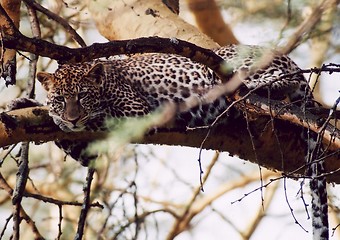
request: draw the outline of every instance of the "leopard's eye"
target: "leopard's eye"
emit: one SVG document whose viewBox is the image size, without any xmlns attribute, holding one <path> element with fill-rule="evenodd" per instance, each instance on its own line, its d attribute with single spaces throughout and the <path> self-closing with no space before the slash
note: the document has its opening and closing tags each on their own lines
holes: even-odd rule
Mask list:
<svg viewBox="0 0 340 240">
<path fill-rule="evenodd" d="M 78 99 L 80 99 L 84 98 L 89 94 L 86 92 L 79 92 L 78 95 Z"/>
<path fill-rule="evenodd" d="M 64 101 L 64 97 L 60 95 L 56 96 L 53 98 L 57 101 L 63 102 Z"/>
</svg>

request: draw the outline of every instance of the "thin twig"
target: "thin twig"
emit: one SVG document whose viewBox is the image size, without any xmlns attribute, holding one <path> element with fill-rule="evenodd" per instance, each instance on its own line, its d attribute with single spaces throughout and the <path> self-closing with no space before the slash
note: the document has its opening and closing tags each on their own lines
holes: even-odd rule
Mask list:
<svg viewBox="0 0 340 240">
<path fill-rule="evenodd" d="M 67 33 L 68 32 L 74 40 L 76 42 L 82 47 L 84 47 L 87 45 L 86 44 L 79 34 L 70 26 L 67 20 L 56 14 L 47 9 L 35 1 L 33 0 L 23 0 L 26 4 L 37 10 L 41 12 L 51 19 L 63 26 Z"/>
<path fill-rule="evenodd" d="M 21 202 L 27 181 L 29 172 L 28 163 L 28 157 L 29 143 L 27 142 L 23 142 L 21 148 L 21 154 L 19 162 L 19 166 L 17 174 L 16 182 L 16 186 L 13 193 L 12 197 L 13 211 L 13 239 L 15 240 L 19 240 L 20 238 L 20 225 L 21 219 L 20 212 L 22 207 L 21 206 Z"/>
<path fill-rule="evenodd" d="M 63 218 L 62 209 L 62 205 L 58 205 L 59 213 L 58 229 L 58 234 L 57 239 L 60 240 L 62 235 L 62 226 L 61 228 Z"/>
<path fill-rule="evenodd" d="M 36 76 L 38 58 L 39 56 L 35 54 L 31 54 L 29 64 L 29 71 L 27 83 L 27 94 L 28 98 L 34 99 L 35 97 L 35 74 Z M 41 33 L 39 24 L 36 12 L 31 6 L 26 3 L 31 27 L 32 35 L 36 38 L 41 38 Z"/>
<path fill-rule="evenodd" d="M 303 187 L 304 185 L 305 179 L 303 179 L 300 184 L 300 188 L 297 194 L 299 194 L 304 206 L 305 211 L 307 216 L 307 219 L 310 219 L 310 216 L 308 210 L 308 205 L 305 200 L 304 195 Z"/>
<path fill-rule="evenodd" d="M 14 145 L 10 146 L 6 153 L 0 161 L 0 167 L 1 169 L 2 165 L 4 162 L 7 156 L 10 155 L 13 150 L 17 145 L 18 144 L 12 144 Z"/>
<path fill-rule="evenodd" d="M 219 157 L 219 153 L 217 151 L 215 155 L 213 158 L 210 163 L 207 167 L 206 171 L 203 177 L 199 187 L 195 188 L 195 189 L 192 193 L 191 199 L 187 203 L 185 208 L 182 212 L 178 217 L 171 230 L 167 237 L 168 240 L 172 239 L 176 236 L 189 224 L 191 219 L 195 216 L 197 212 L 192 210 L 194 209 L 193 208 L 201 190 L 202 186 L 207 180 L 210 175 L 211 172 L 213 167 L 215 166 L 217 161 Z"/>
<path fill-rule="evenodd" d="M 173 211 L 169 209 L 167 209 L 161 208 L 163 209 L 158 209 L 150 211 L 144 211 L 143 213 L 138 215 L 138 219 L 140 219 L 140 221 L 145 221 L 145 218 L 151 215 L 153 215 L 157 213 L 167 213 L 171 215 L 172 217 L 177 218 L 178 218 L 178 215 Z M 134 216 L 133 218 L 129 218 L 126 224 L 122 225 L 118 231 L 114 233 L 114 236 L 110 239 L 126 239 L 124 238 L 119 238 L 123 231 L 127 229 L 131 224 L 135 223 L 136 220 Z M 156 239 L 158 239 L 157 237 Z"/>
<path fill-rule="evenodd" d="M 284 176 L 280 176 L 269 180 L 266 184 L 262 184 L 264 185 L 256 188 L 255 188 L 252 190 L 248 192 L 243 194 L 243 196 L 231 202 L 231 204 L 236 204 L 234 203 L 240 202 L 245 198 L 249 196 L 249 195 L 254 193 L 260 190 L 262 191 L 265 188 L 274 182 L 279 180 L 285 178 Z M 274 176 L 274 173 L 273 174 Z"/>
<path fill-rule="evenodd" d="M 254 139 L 254 137 L 250 128 L 249 120 L 248 116 L 248 112 L 246 110 L 245 112 L 245 116 L 247 129 L 248 135 L 249 133 L 250 140 L 252 147 L 255 158 L 255 160 L 257 163 L 257 165 L 259 172 L 261 191 L 260 189 L 261 195 L 261 202 L 263 210 L 264 210 L 264 198 L 262 188 L 263 190 L 263 181 L 262 172 L 262 168 L 259 163 L 258 155 L 257 154 L 257 150 L 255 146 Z"/>
<path fill-rule="evenodd" d="M 241 235 L 245 240 L 247 239 L 251 239 L 251 237 L 258 227 L 265 216 L 268 209 L 278 188 L 280 182 L 276 181 L 266 189 L 266 191 L 262 200 L 262 207 L 259 207 L 256 214 L 253 219 L 253 220 L 248 223 L 248 226 L 246 230 L 241 233 Z M 264 204 L 265 202 L 266 206 L 265 208 Z"/>
<path fill-rule="evenodd" d="M 6 221 L 1 232 L 0 236 L 0 240 L 4 239 L 3 238 L 8 225 L 13 216 L 13 214 L 11 214 L 7 219 L 6 217 Z"/>
<path fill-rule="evenodd" d="M 287 205 L 290 211 L 291 215 L 293 218 L 295 222 L 295 224 L 297 224 L 302 229 L 306 232 L 308 233 L 308 232 L 301 224 L 297 219 L 294 213 L 294 209 L 291 206 L 290 202 L 288 198 L 287 191 L 287 178 L 284 178 L 284 194 Z"/>
<path fill-rule="evenodd" d="M 79 202 L 75 201 L 65 201 L 49 197 L 43 196 L 39 194 L 25 192 L 24 191 L 23 196 L 33 198 L 41 201 L 46 202 L 57 205 L 60 206 L 58 205 L 64 206 L 62 205 L 77 206 L 82 206 L 83 204 Z M 98 202 L 95 202 L 90 204 L 90 207 L 96 207 L 100 209 L 104 209 L 104 206 Z"/>
<path fill-rule="evenodd" d="M 84 194 L 84 199 L 81 211 L 79 218 L 77 231 L 76 235 L 74 239 L 77 240 L 81 240 L 83 237 L 86 221 L 87 215 L 90 208 L 90 201 L 91 185 L 93 178 L 93 176 L 95 172 L 95 168 L 93 166 L 89 166 L 91 167 L 88 167 L 88 171 L 85 184 L 84 185 L 84 190 L 83 188 Z"/>
<path fill-rule="evenodd" d="M 287 42 L 279 51 L 284 54 L 288 54 L 289 53 L 298 46 L 301 41 L 306 35 L 310 33 L 317 23 L 320 21 L 323 14 L 326 10 L 330 8 L 336 4 L 337 0 L 324 0 L 320 5 L 315 8 L 308 18 L 305 19 L 296 30 L 290 37 Z"/>
</svg>

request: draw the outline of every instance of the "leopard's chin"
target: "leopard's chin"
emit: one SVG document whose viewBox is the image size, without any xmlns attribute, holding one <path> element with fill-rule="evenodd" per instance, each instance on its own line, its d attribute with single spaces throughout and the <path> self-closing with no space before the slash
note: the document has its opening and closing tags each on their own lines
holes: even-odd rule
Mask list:
<svg viewBox="0 0 340 240">
<path fill-rule="evenodd" d="M 64 123 L 60 123 L 58 126 L 62 131 L 67 132 L 78 132 L 85 131 L 85 127 L 81 126 L 75 126 L 71 124 L 66 124 L 63 122 Z"/>
<path fill-rule="evenodd" d="M 75 125 L 72 123 L 64 120 L 58 117 L 53 117 L 53 120 L 54 122 L 62 131 L 67 132 L 79 132 L 84 131 L 86 130 L 84 125 L 76 124 Z"/>
<path fill-rule="evenodd" d="M 70 131 L 74 132 L 78 132 L 85 131 L 85 127 L 81 126 L 71 126 L 73 127 L 69 127 Z"/>
<path fill-rule="evenodd" d="M 85 131 L 86 130 L 84 125 L 78 123 L 80 122 L 78 122 L 75 124 L 72 123 L 64 120 L 59 126 L 63 131 L 64 129 L 60 126 L 64 126 L 63 127 L 68 129 L 68 131 L 77 132 Z"/>
</svg>

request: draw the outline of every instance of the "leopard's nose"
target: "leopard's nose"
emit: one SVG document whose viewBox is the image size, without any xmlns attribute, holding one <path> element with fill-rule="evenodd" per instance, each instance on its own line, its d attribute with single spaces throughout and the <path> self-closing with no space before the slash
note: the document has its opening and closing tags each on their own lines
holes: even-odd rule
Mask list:
<svg viewBox="0 0 340 240">
<path fill-rule="evenodd" d="M 74 119 L 69 119 L 67 120 L 71 123 L 72 123 L 75 127 L 77 123 L 80 118 L 81 117 L 78 117 Z"/>
<path fill-rule="evenodd" d="M 77 123 L 79 119 L 79 118 L 76 119 L 71 121 L 71 122 L 75 127 Z"/>
</svg>

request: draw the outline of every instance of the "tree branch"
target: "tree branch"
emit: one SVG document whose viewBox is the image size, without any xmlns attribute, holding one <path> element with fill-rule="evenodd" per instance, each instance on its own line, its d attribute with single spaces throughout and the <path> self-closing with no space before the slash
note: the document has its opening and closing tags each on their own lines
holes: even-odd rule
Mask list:
<svg viewBox="0 0 340 240">
<path fill-rule="evenodd" d="M 52 19 L 58 23 L 63 26 L 67 33 L 69 33 L 76 43 L 77 42 L 81 47 L 85 47 L 86 45 L 85 41 L 81 38 L 81 37 L 69 24 L 65 19 L 56 14 L 45 8 L 34 0 L 24 0 L 25 3 L 34 9 L 39 11 L 43 13 L 47 16 Z"/>
<path fill-rule="evenodd" d="M 75 240 L 80 240 L 83 238 L 86 221 L 87 216 L 90 208 L 91 206 L 90 200 L 91 188 L 91 184 L 93 179 L 94 171 L 95 173 L 95 168 L 93 168 L 92 166 L 88 168 L 88 171 L 85 184 L 83 189 L 84 191 L 84 201 L 82 206 L 81 211 L 79 218 L 77 231 L 76 235 Z"/>
<path fill-rule="evenodd" d="M 0 14 L 4 14 L 0 19 L 7 22 L 8 29 L 6 30 L 7 34 L 2 36 L 1 47 L 4 47 L 28 52 L 62 62 L 75 63 L 89 61 L 96 58 L 105 57 L 122 54 L 148 53 L 152 52 L 178 54 L 179 55 L 190 58 L 194 61 L 204 64 L 210 68 L 219 76 L 226 81 L 231 77 L 231 72 L 226 72 L 221 66 L 224 61 L 222 58 L 210 50 L 199 47 L 194 44 L 174 38 L 166 38 L 152 37 L 129 40 L 123 40 L 104 43 L 95 43 L 87 47 L 81 48 L 71 48 L 50 43 L 41 39 L 27 37 L 21 34 L 15 26 L 11 22 L 0 4 Z"/>
<path fill-rule="evenodd" d="M 20 214 L 22 206 L 21 205 L 22 200 L 23 196 L 23 193 L 25 189 L 29 173 L 28 160 L 29 142 L 23 142 L 21 148 L 21 155 L 18 163 L 19 167 L 17 175 L 16 184 L 16 186 L 12 196 L 13 214 L 13 239 L 18 240 L 20 239 L 20 224 L 22 219 L 21 218 Z"/>
<path fill-rule="evenodd" d="M 209 48 L 209 49 L 218 47 L 220 45 L 217 44 L 191 24 L 189 24 L 175 14 L 160 0 L 131 0 L 117 1 L 95 0 L 87 0 L 87 5 L 92 17 L 95 21 L 98 29 L 104 37 L 110 40 L 131 39 L 142 37 L 157 36 L 168 38 L 174 37 L 188 41 L 205 48 Z"/>
<path fill-rule="evenodd" d="M 201 31 L 206 34 L 219 44 L 222 46 L 232 44 L 238 44 L 239 42 L 233 33 L 232 30 L 228 24 L 224 22 L 220 7 L 217 4 L 215 0 L 200 0 L 198 3 L 197 0 L 187 0 L 188 7 L 194 16 L 196 21 L 196 23 Z"/>
<path fill-rule="evenodd" d="M 5 80 L 6 86 L 16 84 L 16 51 L 12 49 L 8 49 L 2 48 L 0 54 L 0 66 L 1 64 L 0 74 Z M 12 26 L 19 27 L 20 19 L 20 8 L 21 0 L 2 0 L 0 2 L 4 9 L 4 13 L 0 14 L 1 15 L 4 14 L 9 20 Z M 1 29 L 0 36 L 1 36 L 7 33 L 2 29 L 6 29 L 8 26 L 8 22 L 4 20 L 0 15 L 0 29 Z"/>
<path fill-rule="evenodd" d="M 137 143 L 190 146 L 199 148 L 209 132 L 208 138 L 204 142 L 203 148 L 229 152 L 232 155 L 237 155 L 242 158 L 272 169 L 282 171 L 291 177 L 303 176 L 305 164 L 304 158 L 305 154 L 304 150 L 307 146 L 301 137 L 304 128 L 308 126 L 312 131 L 319 132 L 322 128 L 319 123 L 319 117 L 308 112 L 303 112 L 300 108 L 293 105 L 286 105 L 282 102 L 265 99 L 255 95 L 250 95 L 244 104 L 239 103 L 236 107 L 243 111 L 248 111 L 249 115 L 254 117 L 255 121 L 243 118 L 229 121 L 228 124 L 220 124 L 210 129 L 198 128 L 183 132 L 177 131 L 182 126 L 173 126 L 172 130 L 160 128 L 155 134 L 147 135 Z M 76 132 L 64 133 L 56 126 L 48 115 L 47 107 L 37 107 L 16 110 L 0 114 L 0 147 L 24 141 L 45 142 L 57 139 L 89 140 L 105 138 L 108 133 L 100 132 Z M 329 181 L 340 183 L 340 175 L 337 171 L 340 167 L 339 157 L 340 153 L 340 135 L 339 130 L 329 124 L 325 125 L 323 144 L 328 147 L 324 155 L 326 164 L 326 171 L 333 174 L 327 176 Z M 253 135 L 251 139 L 247 130 L 247 120 Z M 257 151 L 255 155 L 252 145 L 253 140 Z"/>
<path fill-rule="evenodd" d="M 326 10 L 331 8 L 335 5 L 338 4 L 339 0 L 325 0 L 321 3 L 315 8 L 308 18 L 305 19 L 295 31 L 288 40 L 286 44 L 280 50 L 280 52 L 286 54 L 290 52 L 296 48 L 303 38 L 304 37 L 311 32 L 311 30 L 315 27 L 317 23 L 319 23 L 323 14 Z"/>
</svg>

